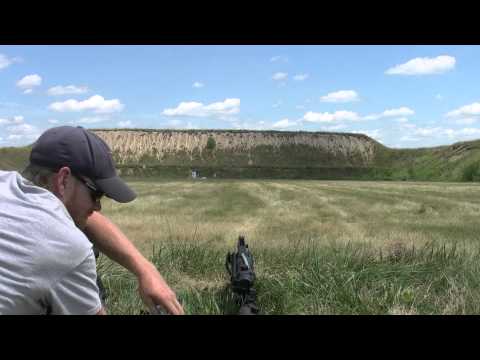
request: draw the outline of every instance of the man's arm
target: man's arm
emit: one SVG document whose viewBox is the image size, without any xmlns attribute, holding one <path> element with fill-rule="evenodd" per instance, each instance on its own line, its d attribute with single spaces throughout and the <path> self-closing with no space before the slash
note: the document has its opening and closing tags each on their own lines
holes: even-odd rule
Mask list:
<svg viewBox="0 0 480 360">
<path fill-rule="evenodd" d="M 174 292 L 169 287 L 154 265 L 145 258 L 119 228 L 103 215 L 98 212 L 94 212 L 88 219 L 85 231 L 86 234 L 99 250 L 111 259 L 127 269 L 138 277 L 140 295 L 145 304 L 151 309 L 155 309 L 155 305 L 160 305 L 166 309 L 170 314 L 180 315 L 184 314 L 183 308 L 179 303 Z"/>
</svg>

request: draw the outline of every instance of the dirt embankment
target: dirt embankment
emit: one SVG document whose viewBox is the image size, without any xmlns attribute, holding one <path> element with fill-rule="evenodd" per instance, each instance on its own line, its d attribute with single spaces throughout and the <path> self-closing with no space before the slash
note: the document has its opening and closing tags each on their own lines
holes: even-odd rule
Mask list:
<svg viewBox="0 0 480 360">
<path fill-rule="evenodd" d="M 360 134 L 304 132 L 244 131 L 226 131 L 192 130 L 186 131 L 164 130 L 155 131 L 147 130 L 95 130 L 95 133 L 105 140 L 112 150 L 119 164 L 126 163 L 138 162 L 145 158 L 156 159 L 161 164 L 163 158 L 177 155 L 192 158 L 197 157 L 203 158 L 212 152 L 208 150 L 207 141 L 212 137 L 214 141 L 214 153 L 235 154 L 244 154 L 251 158 L 253 153 L 259 149 L 267 149 L 271 152 L 281 149 L 294 152 L 300 148 L 305 149 L 331 159 L 353 157 L 355 165 L 366 166 L 373 164 L 377 143 L 367 136 Z"/>
</svg>

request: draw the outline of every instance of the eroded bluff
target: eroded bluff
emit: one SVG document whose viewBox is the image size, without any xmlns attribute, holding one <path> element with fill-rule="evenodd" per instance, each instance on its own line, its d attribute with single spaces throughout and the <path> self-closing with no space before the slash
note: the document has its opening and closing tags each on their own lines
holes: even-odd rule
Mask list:
<svg viewBox="0 0 480 360">
<path fill-rule="evenodd" d="M 257 131 L 184 130 L 94 130 L 95 133 L 105 140 L 112 150 L 114 158 L 118 165 L 136 166 L 140 165 L 151 166 L 157 165 L 190 166 L 214 166 L 241 167 L 246 166 L 269 167 L 337 167 L 341 166 L 362 167 L 371 166 L 374 162 L 376 149 L 380 144 L 363 134 L 309 132 Z"/>
</svg>

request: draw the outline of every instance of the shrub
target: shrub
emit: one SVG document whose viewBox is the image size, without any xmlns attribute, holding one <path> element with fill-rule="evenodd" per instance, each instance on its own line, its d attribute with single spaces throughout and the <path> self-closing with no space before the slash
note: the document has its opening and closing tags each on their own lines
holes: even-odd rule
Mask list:
<svg viewBox="0 0 480 360">
<path fill-rule="evenodd" d="M 468 182 L 476 181 L 480 180 L 480 174 L 479 163 L 472 163 L 464 168 L 462 174 L 462 181 L 470 181 Z"/>
<path fill-rule="evenodd" d="M 215 149 L 216 145 L 215 139 L 214 138 L 210 136 L 207 141 L 206 148 L 207 150 L 212 151 Z"/>
</svg>

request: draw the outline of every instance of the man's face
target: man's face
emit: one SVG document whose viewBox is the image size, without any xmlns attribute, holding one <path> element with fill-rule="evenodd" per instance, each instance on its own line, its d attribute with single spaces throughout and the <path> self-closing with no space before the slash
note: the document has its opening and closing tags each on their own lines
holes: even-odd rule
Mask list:
<svg viewBox="0 0 480 360">
<path fill-rule="evenodd" d="M 76 226 L 82 230 L 85 228 L 88 217 L 95 211 L 101 211 L 101 206 L 100 199 L 95 195 L 94 191 L 89 188 L 89 186 L 93 186 L 93 182 L 87 178 L 82 176 L 78 176 L 71 175 L 73 184 L 72 185 L 70 196 L 66 199 L 64 203 L 76 225 Z"/>
</svg>

